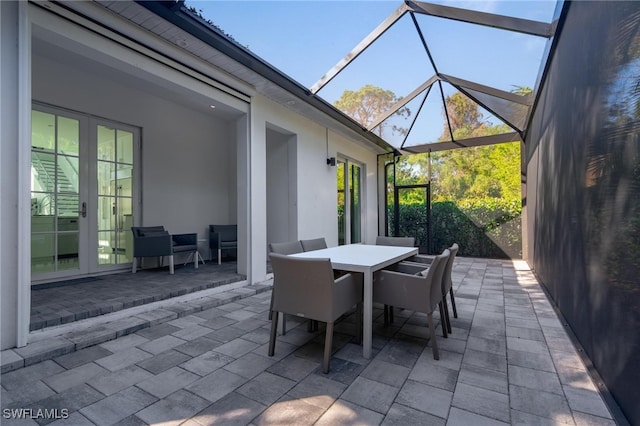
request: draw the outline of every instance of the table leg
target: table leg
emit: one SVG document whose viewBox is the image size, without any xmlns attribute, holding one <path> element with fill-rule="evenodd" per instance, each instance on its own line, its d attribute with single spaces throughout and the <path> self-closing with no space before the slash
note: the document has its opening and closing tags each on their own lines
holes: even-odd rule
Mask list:
<svg viewBox="0 0 640 426">
<path fill-rule="evenodd" d="M 373 274 L 370 270 L 364 273 L 363 304 L 363 357 L 367 359 L 371 358 L 372 340 L 372 288 Z"/>
</svg>

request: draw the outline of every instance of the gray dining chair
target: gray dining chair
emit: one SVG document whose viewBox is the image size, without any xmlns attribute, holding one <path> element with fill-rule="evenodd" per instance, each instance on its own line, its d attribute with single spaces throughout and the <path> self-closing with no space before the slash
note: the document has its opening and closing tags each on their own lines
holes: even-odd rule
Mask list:
<svg viewBox="0 0 640 426">
<path fill-rule="evenodd" d="M 296 241 L 285 242 L 279 243 L 269 243 L 269 249 L 270 253 L 274 253 L 288 255 L 290 254 L 301 253 L 304 251 L 303 247 L 300 241 L 296 240 Z"/>
<path fill-rule="evenodd" d="M 376 245 L 394 246 L 415 247 L 415 237 L 399 237 L 381 236 L 377 236 L 376 241 Z"/>
<path fill-rule="evenodd" d="M 458 318 L 457 309 L 455 303 L 455 298 L 452 286 L 452 274 L 453 264 L 459 248 L 458 243 L 453 243 L 451 247 L 448 248 L 451 254 L 449 259 L 448 259 L 445 271 L 443 275 L 442 282 L 443 302 L 444 314 L 446 321 L 448 333 L 452 333 L 451 323 L 449 315 L 447 300 L 447 294 L 450 297 L 452 308 L 454 318 Z M 430 265 L 434 258 L 434 256 L 424 255 L 416 255 L 409 258 L 402 263 L 411 263 L 419 265 Z"/>
<path fill-rule="evenodd" d="M 431 345 L 434 359 L 439 359 L 439 353 L 436 339 L 433 313 L 437 308 L 441 308 L 442 295 L 441 284 L 446 262 L 450 255 L 449 249 L 435 257 L 430 268 L 420 273 L 415 274 L 398 271 L 388 270 L 377 271 L 374 275 L 373 296 L 373 301 L 410 310 L 427 314 Z M 443 324 L 443 333 L 446 328 Z M 441 325 L 443 323 L 441 314 Z"/>
<path fill-rule="evenodd" d="M 381 236 L 377 236 L 376 241 L 376 245 L 392 246 L 411 247 L 415 246 L 415 237 L 403 237 Z M 385 324 L 389 322 L 393 322 L 394 308 L 393 306 L 384 305 L 384 318 Z"/>
<path fill-rule="evenodd" d="M 361 274 L 346 274 L 335 280 L 330 259 L 306 259 L 271 253 L 270 258 L 274 274 L 273 305 L 273 313 L 268 353 L 269 357 L 275 354 L 276 333 L 279 313 L 294 315 L 304 318 L 326 323 L 325 341 L 322 367 L 325 374 L 329 372 L 329 364 L 332 351 L 333 334 L 335 321 L 357 305 L 357 314 L 358 325 L 356 337 L 359 341 L 362 327 L 362 318 L 363 282 Z"/>
<path fill-rule="evenodd" d="M 450 320 L 447 302 L 447 293 L 450 297 L 454 318 L 458 317 L 452 285 L 452 274 L 453 264 L 459 248 L 458 244 L 454 243 L 449 249 L 450 253 L 442 278 L 442 288 L 443 298 L 442 303 L 447 326 L 448 333 L 452 333 L 451 322 Z"/>
<path fill-rule="evenodd" d="M 323 238 L 321 238 L 302 240 L 300 242 L 304 251 L 311 251 L 323 249 L 328 248 L 325 238 L 321 237 Z"/>
<path fill-rule="evenodd" d="M 295 241 L 276 243 L 269 243 L 269 252 L 278 254 L 287 255 L 298 253 L 302 253 L 304 250 L 302 245 L 300 241 L 297 240 Z M 281 324 L 281 334 L 284 335 L 286 334 L 286 315 L 282 315 Z M 269 314 L 268 319 L 271 320 L 273 315 L 274 292 L 272 291 Z M 311 332 L 315 325 L 311 322 L 309 322 L 308 329 Z M 274 275 L 274 288 L 276 279 Z"/>
</svg>

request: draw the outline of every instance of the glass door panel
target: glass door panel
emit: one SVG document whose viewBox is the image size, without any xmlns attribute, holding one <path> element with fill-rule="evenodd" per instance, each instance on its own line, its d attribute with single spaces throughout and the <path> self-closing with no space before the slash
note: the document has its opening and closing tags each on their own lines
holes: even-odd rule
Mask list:
<svg viewBox="0 0 640 426">
<path fill-rule="evenodd" d="M 338 161 L 336 170 L 337 176 L 337 191 L 338 225 L 338 244 L 342 245 L 346 244 L 346 219 L 345 214 L 346 210 L 345 187 L 346 177 L 345 171 L 346 167 L 346 163 Z"/>
<path fill-rule="evenodd" d="M 80 239 L 80 176 L 79 172 L 80 156 L 80 120 L 50 112 L 33 110 L 32 115 L 31 178 L 31 268 L 33 274 L 55 275 L 61 271 L 81 271 L 79 243 Z"/>
<path fill-rule="evenodd" d="M 134 166 L 134 133 L 114 126 L 97 124 L 97 178 L 98 190 L 97 205 L 98 265 L 115 265 L 131 262 L 132 258 L 132 243 L 128 235 L 133 222 L 133 200 L 134 190 L 133 186 Z"/>
<path fill-rule="evenodd" d="M 358 243 L 362 242 L 362 176 L 361 167 L 346 160 L 338 160 L 336 169 L 337 177 L 338 231 L 338 241 L 339 245 Z"/>
<path fill-rule="evenodd" d="M 361 197 L 361 170 L 359 166 L 351 164 L 349 165 L 350 209 L 350 231 L 351 243 L 357 243 L 361 242 L 361 229 L 362 225 L 361 218 L 362 214 Z"/>
</svg>

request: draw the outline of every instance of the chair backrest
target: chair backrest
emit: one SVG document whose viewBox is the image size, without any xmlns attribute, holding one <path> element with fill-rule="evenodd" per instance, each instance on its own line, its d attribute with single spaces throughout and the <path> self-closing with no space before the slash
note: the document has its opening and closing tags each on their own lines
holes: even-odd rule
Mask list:
<svg viewBox="0 0 640 426">
<path fill-rule="evenodd" d="M 134 257 L 159 256 L 172 255 L 172 242 L 171 235 L 165 230 L 163 226 L 148 226 L 146 227 L 133 227 L 131 228 L 133 235 Z"/>
<path fill-rule="evenodd" d="M 301 240 L 300 242 L 304 251 L 310 251 L 322 249 L 327 248 L 327 244 L 325 238 L 323 237 L 321 238 L 312 239 L 306 240 Z"/>
<path fill-rule="evenodd" d="M 442 291 L 444 296 L 452 287 L 452 267 L 457 253 L 459 249 L 458 243 L 454 243 L 448 250 L 450 251 L 450 255 L 445 266 L 442 279 Z"/>
<path fill-rule="evenodd" d="M 275 253 L 269 255 L 274 274 L 273 295 L 273 310 L 322 321 L 333 321 L 332 314 L 333 299 L 332 288 L 334 283 L 333 272 L 330 259 L 310 259 L 298 258 Z"/>
<path fill-rule="evenodd" d="M 442 299 L 442 274 L 450 252 L 446 250 L 441 254 L 435 257 L 430 267 L 423 270 L 415 265 L 407 270 L 381 270 L 374 275 L 375 282 L 373 288 L 373 300 L 385 304 L 424 313 L 430 313 L 437 309 L 439 303 Z"/>
<path fill-rule="evenodd" d="M 430 306 L 431 312 L 435 310 L 438 304 L 442 299 L 443 295 L 442 290 L 442 281 L 447 262 L 451 255 L 449 250 L 445 249 L 442 253 L 434 258 L 434 260 L 428 270 L 426 277 L 427 281 L 429 281 L 431 286 L 429 291 L 430 297 Z"/>
<path fill-rule="evenodd" d="M 147 236 L 152 236 L 168 232 L 164 228 L 164 226 L 147 226 L 143 227 L 131 227 L 135 239 L 136 238 Z"/>
<path fill-rule="evenodd" d="M 220 236 L 220 242 L 232 242 L 237 241 L 237 227 L 236 223 L 231 225 L 209 225 L 210 232 L 218 233 Z"/>
<path fill-rule="evenodd" d="M 376 245 L 394 246 L 415 247 L 415 237 L 398 237 L 378 236 L 376 239 Z"/>
<path fill-rule="evenodd" d="M 298 253 L 302 253 L 304 250 L 302 246 L 301 242 L 296 240 L 296 241 L 287 242 L 279 243 L 269 243 L 269 249 L 270 253 L 274 253 L 284 255 L 286 255 Z"/>
</svg>

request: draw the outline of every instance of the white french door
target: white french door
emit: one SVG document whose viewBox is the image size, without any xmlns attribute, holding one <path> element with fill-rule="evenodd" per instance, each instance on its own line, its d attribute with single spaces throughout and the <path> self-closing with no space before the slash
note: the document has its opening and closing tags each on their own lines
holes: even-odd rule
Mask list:
<svg viewBox="0 0 640 426">
<path fill-rule="evenodd" d="M 31 176 L 31 268 L 33 281 L 44 281 L 83 275 L 120 268 L 131 262 L 132 244 L 130 234 L 138 198 L 138 186 L 135 172 L 139 147 L 139 129 L 134 127 L 43 105 L 34 105 L 32 113 Z"/>
</svg>

